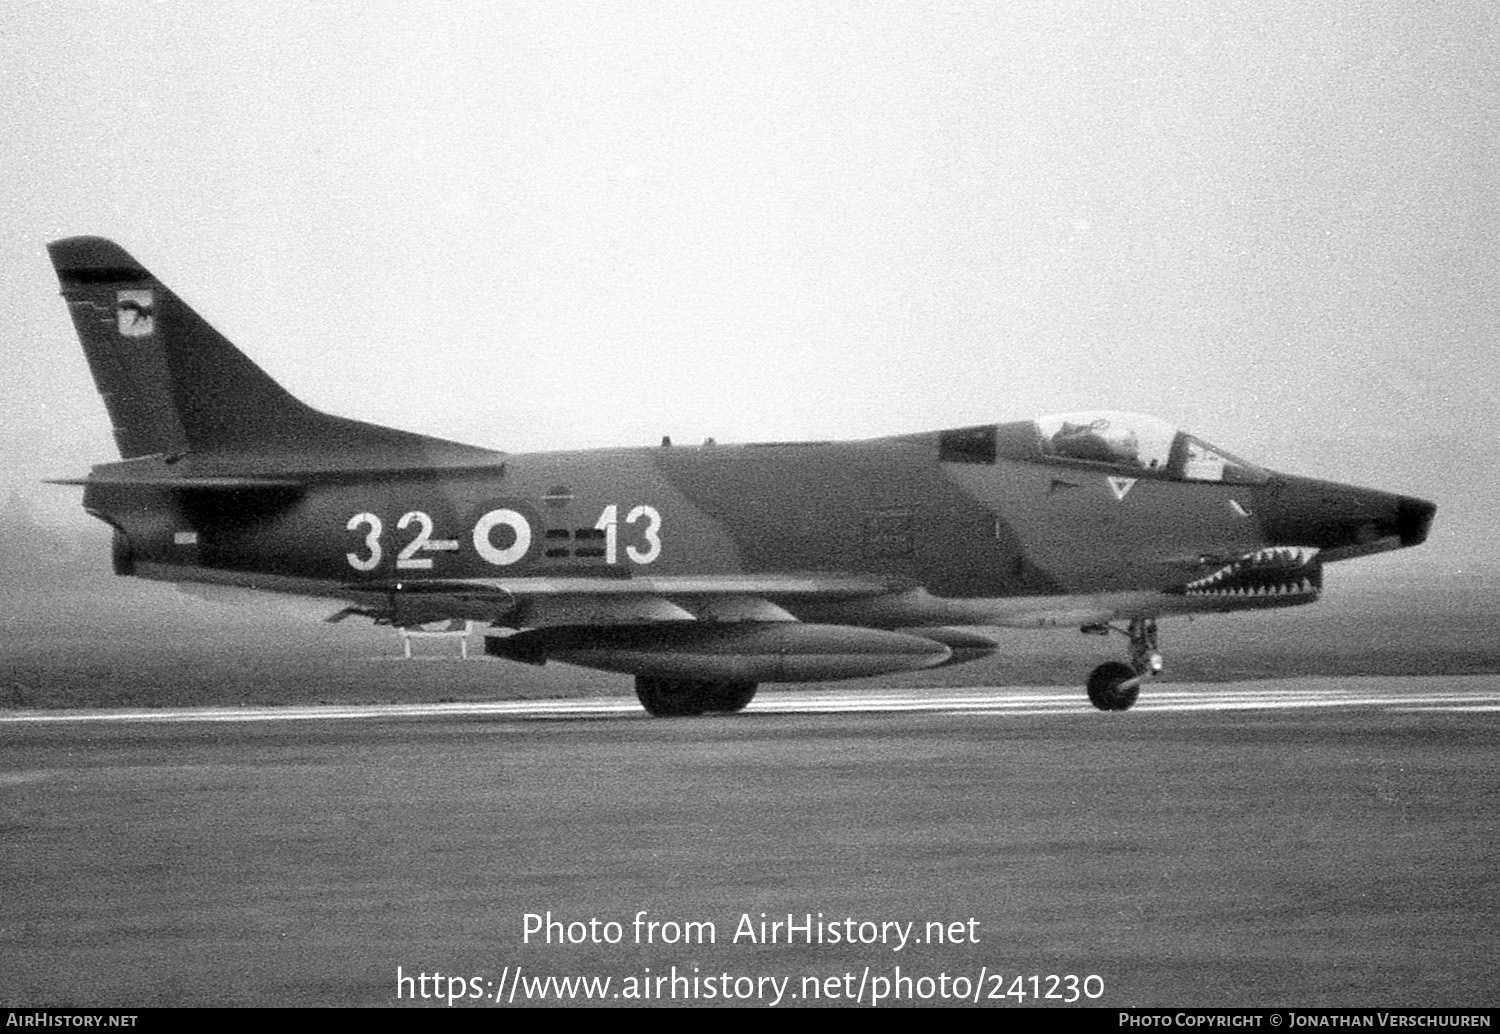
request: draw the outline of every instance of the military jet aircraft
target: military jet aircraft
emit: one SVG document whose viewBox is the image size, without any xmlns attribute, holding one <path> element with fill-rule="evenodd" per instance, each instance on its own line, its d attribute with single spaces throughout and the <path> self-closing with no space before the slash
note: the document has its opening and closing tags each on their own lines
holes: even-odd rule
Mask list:
<svg viewBox="0 0 1500 1034">
<path fill-rule="evenodd" d="M 857 441 L 650 447 L 513 455 L 325 414 L 295 399 L 120 247 L 100 237 L 72 237 L 48 245 L 62 290 L 113 427 L 122 460 L 97 465 L 81 483 L 85 510 L 112 526 L 115 572 L 171 582 L 201 582 L 326 598 L 334 621 L 354 614 L 403 628 L 455 618 L 485 622 L 488 654 L 534 664 L 555 661 L 633 675 L 642 706 L 657 717 L 742 710 L 761 684 L 860 677 L 973 661 L 1000 648 L 974 627 L 1065 627 L 1128 638 L 1128 661 L 1103 663 L 1087 679 L 1088 697 L 1099 710 L 1126 710 L 1160 667 L 1159 617 L 1307 604 L 1319 597 L 1325 564 L 1423 543 L 1436 506 L 1416 498 L 1269 471 L 1158 418 L 1113 412 L 1078 413 Z"/>
</svg>

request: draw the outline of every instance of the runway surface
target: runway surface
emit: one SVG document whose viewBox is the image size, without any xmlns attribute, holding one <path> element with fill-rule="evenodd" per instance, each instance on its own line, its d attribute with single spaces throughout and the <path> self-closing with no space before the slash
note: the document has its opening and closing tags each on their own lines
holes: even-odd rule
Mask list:
<svg viewBox="0 0 1500 1034">
<path fill-rule="evenodd" d="M 359 707 L 0 713 L 0 1002 L 7 1006 L 229 1004 L 444 1004 L 514 1005 L 562 999 L 628 1005 L 644 994 L 680 1004 L 870 1004 L 880 990 L 933 1004 L 1026 1005 L 1049 990 L 1093 1005 L 1496 1005 L 1500 676 L 1148 685 L 1136 710 L 1095 713 L 1074 689 L 766 691 L 740 716 L 650 721 L 630 699 Z M 537 985 L 549 976 L 609 978 L 610 985 Z"/>
<path fill-rule="evenodd" d="M 1500 677 L 1461 676 L 1434 680 L 1403 678 L 1313 678 L 1189 686 L 1170 684 L 1145 686 L 1137 711 L 1278 710 L 1375 707 L 1401 710 L 1500 711 Z M 526 719 L 647 718 L 634 698 L 606 698 L 417 704 L 183 708 L 0 712 L 0 724 L 104 722 L 224 722 L 469 717 Z M 844 689 L 836 692 L 801 692 L 794 689 L 762 689 L 745 714 L 812 714 L 918 712 L 986 715 L 1095 714 L 1078 689 L 1047 688 L 968 688 L 958 691 Z"/>
</svg>

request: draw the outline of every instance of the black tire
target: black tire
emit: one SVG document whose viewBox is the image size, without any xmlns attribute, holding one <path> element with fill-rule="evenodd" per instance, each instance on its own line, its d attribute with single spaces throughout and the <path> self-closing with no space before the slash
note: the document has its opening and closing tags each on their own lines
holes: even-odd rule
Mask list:
<svg viewBox="0 0 1500 1034">
<path fill-rule="evenodd" d="M 654 717 L 684 717 L 703 713 L 707 697 L 706 692 L 712 684 L 697 681 L 641 676 L 637 676 L 635 683 L 637 697 L 648 714 Z"/>
<path fill-rule="evenodd" d="M 734 713 L 742 710 L 753 700 L 758 687 L 757 683 L 745 681 L 727 681 L 710 684 L 705 694 L 705 711 L 717 713 Z"/>
<path fill-rule="evenodd" d="M 1120 662 L 1107 662 L 1094 669 L 1087 682 L 1087 692 L 1092 705 L 1102 711 L 1123 711 L 1129 709 L 1136 701 L 1140 691 L 1138 683 L 1125 688 L 1123 684 L 1138 677 L 1136 672 L 1130 665 Z"/>
</svg>

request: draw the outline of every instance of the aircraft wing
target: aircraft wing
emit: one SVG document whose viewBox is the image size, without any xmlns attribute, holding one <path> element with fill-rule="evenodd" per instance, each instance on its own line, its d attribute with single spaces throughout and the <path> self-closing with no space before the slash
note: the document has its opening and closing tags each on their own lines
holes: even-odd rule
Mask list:
<svg viewBox="0 0 1500 1034">
<path fill-rule="evenodd" d="M 329 600 L 323 619 L 335 622 L 356 615 L 403 627 L 459 618 L 519 629 L 577 626 L 641 625 L 672 622 L 816 622 L 892 628 L 931 626 L 1038 628 L 1078 627 L 1170 615 L 1293 605 L 1316 598 L 1316 594 L 1182 594 L 1151 590 L 1056 596 L 1028 596 L 975 600 L 935 598 L 910 578 L 841 572 L 612 577 L 556 575 L 506 578 L 339 581 L 142 563 L 140 575 L 177 583 L 183 592 L 215 599 L 246 598 L 225 590 L 248 590 Z"/>
<path fill-rule="evenodd" d="M 560 596 L 573 595 L 606 596 L 656 595 L 668 596 L 743 595 L 778 597 L 818 596 L 848 598 L 879 595 L 914 587 L 910 580 L 883 576 L 815 572 L 809 573 L 754 575 L 701 575 L 614 577 L 539 576 L 510 578 L 367 582 L 346 585 L 349 592 L 396 591 L 419 593 L 502 593 L 512 596 Z"/>
<path fill-rule="evenodd" d="M 910 579 L 836 572 L 775 573 L 771 575 L 669 575 L 602 578 L 595 576 L 533 576 L 526 578 L 384 579 L 380 581 L 338 582 L 292 576 L 140 563 L 140 575 L 176 583 L 186 593 L 223 600 L 232 596 L 227 590 L 245 590 L 338 600 L 349 604 L 325 620 L 338 621 L 355 614 L 402 627 L 456 618 L 519 627 L 543 627 L 561 624 L 640 624 L 658 621 L 797 621 L 789 609 L 874 601 L 916 589 Z"/>
<path fill-rule="evenodd" d="M 837 603 L 888 596 L 915 588 L 909 581 L 893 577 L 832 573 L 796 573 L 763 575 L 704 575 L 621 577 L 547 577 L 365 582 L 344 585 L 340 594 L 357 601 L 357 605 L 344 613 L 366 614 L 396 624 L 412 624 L 457 617 L 495 621 L 511 626 L 532 628 L 565 625 L 614 625 L 693 620 L 777 622 L 798 620 L 788 608 L 818 602 Z"/>
</svg>

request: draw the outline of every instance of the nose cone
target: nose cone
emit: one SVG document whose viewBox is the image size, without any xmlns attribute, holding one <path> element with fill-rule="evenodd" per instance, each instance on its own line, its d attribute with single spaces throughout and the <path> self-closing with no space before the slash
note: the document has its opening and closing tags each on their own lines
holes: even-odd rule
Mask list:
<svg viewBox="0 0 1500 1034">
<path fill-rule="evenodd" d="M 1313 546 L 1321 550 L 1320 558 L 1325 561 L 1344 559 L 1421 544 L 1427 537 L 1436 509 L 1435 504 L 1421 499 L 1337 483 L 1290 476 L 1278 476 L 1262 488 L 1258 498 L 1263 531 L 1270 545 Z"/>
<path fill-rule="evenodd" d="M 1397 516 L 1397 531 L 1402 547 L 1419 545 L 1426 540 L 1436 511 L 1436 505 L 1428 501 L 1401 495 L 1398 499 Z"/>
</svg>

